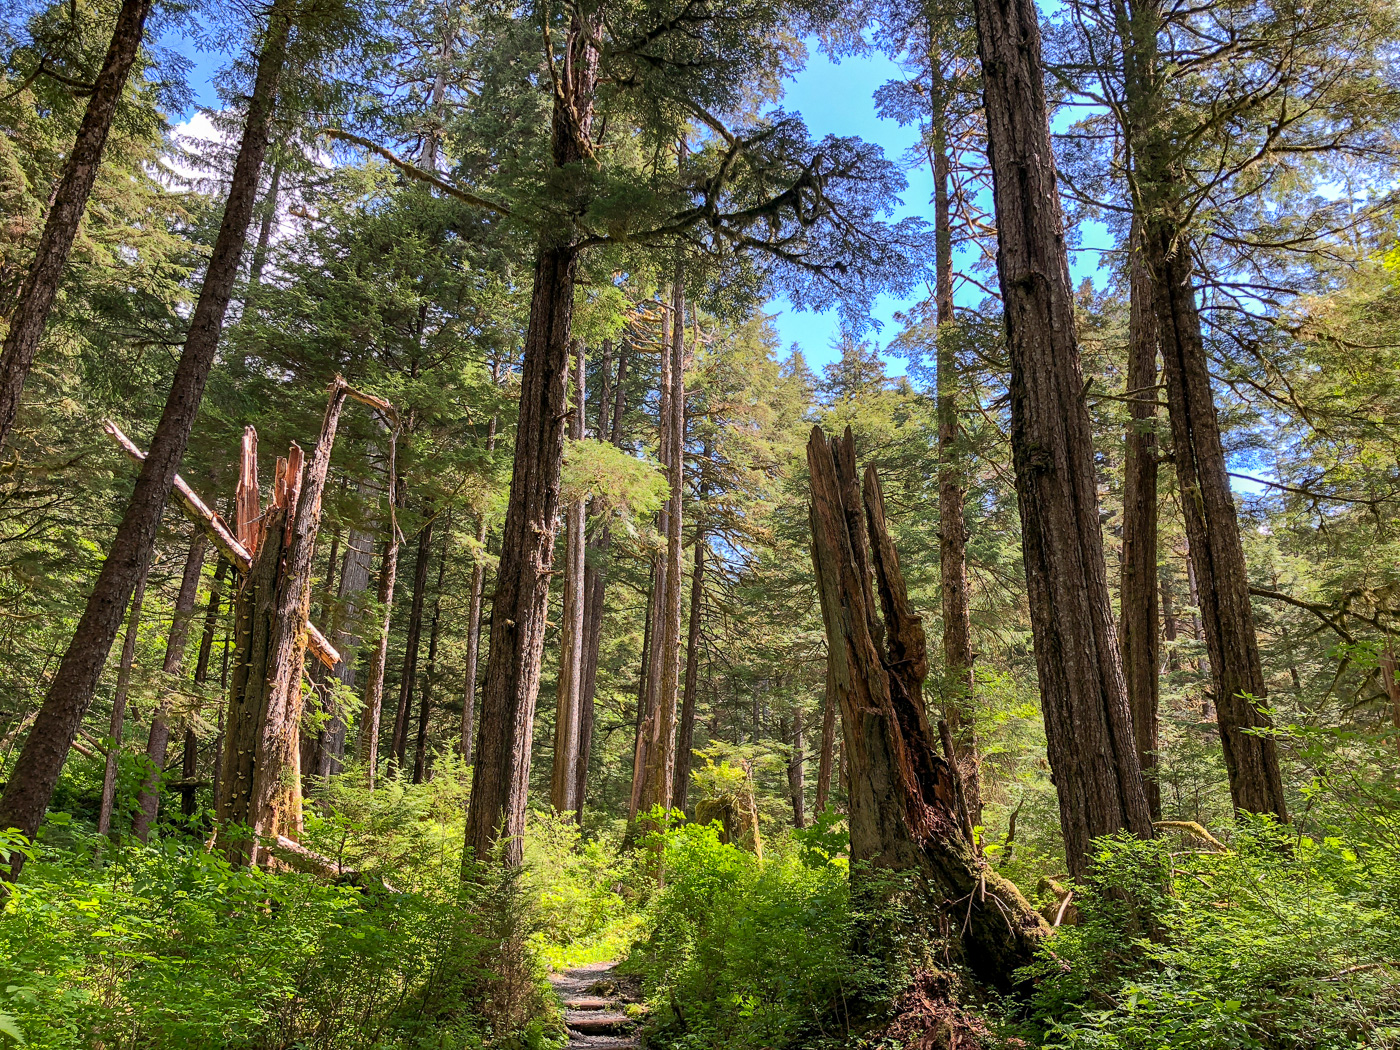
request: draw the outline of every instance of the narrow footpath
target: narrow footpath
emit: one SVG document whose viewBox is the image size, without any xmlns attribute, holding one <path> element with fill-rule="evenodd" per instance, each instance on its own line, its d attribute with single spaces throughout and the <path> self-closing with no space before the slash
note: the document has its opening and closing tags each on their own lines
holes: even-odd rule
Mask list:
<svg viewBox="0 0 1400 1050">
<path fill-rule="evenodd" d="M 623 1049 L 641 1047 L 637 1022 L 624 1011 L 633 1001 L 615 972 L 616 962 L 603 962 L 553 974 L 549 979 L 564 1008 L 570 1047 Z"/>
</svg>

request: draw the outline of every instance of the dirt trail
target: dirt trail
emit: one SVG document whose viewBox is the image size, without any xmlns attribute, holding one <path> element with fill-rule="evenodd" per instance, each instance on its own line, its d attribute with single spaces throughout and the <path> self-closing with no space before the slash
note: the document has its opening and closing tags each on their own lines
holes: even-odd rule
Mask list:
<svg viewBox="0 0 1400 1050">
<path fill-rule="evenodd" d="M 625 1008 L 634 1001 L 623 982 L 616 977 L 616 962 L 603 962 L 553 974 L 549 980 L 564 1007 L 571 1048 L 608 1048 L 612 1050 L 625 1050 L 641 1047 L 637 1021 L 625 1013 Z"/>
</svg>

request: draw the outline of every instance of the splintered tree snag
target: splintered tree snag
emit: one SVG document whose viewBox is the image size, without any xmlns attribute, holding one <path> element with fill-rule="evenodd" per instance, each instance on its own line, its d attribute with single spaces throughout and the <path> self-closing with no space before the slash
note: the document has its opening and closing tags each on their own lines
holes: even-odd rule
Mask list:
<svg viewBox="0 0 1400 1050">
<path fill-rule="evenodd" d="M 242 580 L 236 600 L 236 652 L 229 698 L 226 737 L 215 810 L 220 823 L 251 829 L 252 839 L 231 836 L 225 846 L 233 860 L 259 864 L 273 860 L 264 843 L 282 836 L 295 840 L 301 831 L 300 729 L 304 656 L 308 641 L 307 618 L 312 596 L 312 564 L 323 493 L 340 414 L 348 396 L 355 396 L 342 378 L 335 377 L 316 447 L 305 467 L 300 447 L 293 445 L 286 459 L 278 459 L 271 504 L 262 515 L 252 569 Z M 256 467 L 245 459 L 240 474 L 256 486 Z M 240 517 L 240 535 L 250 535 L 251 521 Z M 254 510 L 251 500 L 240 501 L 240 511 Z"/>
<path fill-rule="evenodd" d="M 980 980 L 1004 988 L 1011 986 L 1013 971 L 1030 962 L 1048 927 L 1015 887 L 985 864 L 965 832 L 954 771 L 941 755 L 924 707 L 922 685 L 928 669 L 923 625 L 910 607 L 897 556 L 887 528 L 881 488 L 873 467 L 866 470 L 863 499 L 857 482 L 853 439 L 848 427 L 843 438 L 829 441 L 820 428 L 814 428 L 807 449 L 812 489 L 810 512 L 813 561 L 828 645 L 832 689 L 842 716 L 844 755 L 849 767 L 849 819 L 853 873 L 859 879 L 860 863 L 879 869 L 916 873 L 959 930 L 967 962 Z"/>
<path fill-rule="evenodd" d="M 236 501 L 238 519 L 241 523 L 237 536 L 222 518 L 205 504 L 177 474 L 175 488 L 186 516 L 204 531 L 222 557 L 230 563 L 240 575 L 247 575 L 251 570 L 253 559 L 249 548 L 242 540 L 243 536 L 256 537 L 262 535 L 258 506 L 256 464 L 256 434 L 250 426 L 245 431 L 241 464 L 253 464 L 251 498 L 244 492 L 244 479 L 240 473 L 239 491 L 246 503 Z M 310 621 L 305 624 L 310 652 L 331 671 L 341 663 L 340 653 Z M 106 421 L 103 428 L 134 462 L 142 462 L 146 456 L 110 421 Z"/>
<path fill-rule="evenodd" d="M 256 551 L 260 545 L 262 522 L 257 466 L 257 436 L 254 428 L 250 425 L 244 429 L 240 451 L 239 472 L 235 495 L 235 518 L 238 530 L 238 540 L 248 552 Z M 246 573 L 249 569 L 245 567 L 241 570 Z"/>
<path fill-rule="evenodd" d="M 206 533 L 223 556 L 229 560 L 240 573 L 247 573 L 252 565 L 248 546 L 230 530 L 226 522 L 200 499 L 178 473 L 174 479 L 174 490 L 186 516 Z M 146 455 L 109 419 L 103 425 L 103 429 L 132 460 L 139 464 L 145 461 Z"/>
</svg>

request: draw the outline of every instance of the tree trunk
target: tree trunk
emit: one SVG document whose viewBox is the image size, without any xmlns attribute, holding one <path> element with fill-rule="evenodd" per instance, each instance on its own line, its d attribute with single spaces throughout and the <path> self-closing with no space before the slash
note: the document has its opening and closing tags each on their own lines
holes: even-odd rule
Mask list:
<svg viewBox="0 0 1400 1050">
<path fill-rule="evenodd" d="M 475 713 L 481 628 L 481 613 L 483 597 L 485 568 L 482 558 L 485 549 L 487 525 L 485 516 L 483 512 L 478 515 L 477 548 L 473 570 L 469 611 L 468 643 L 460 736 L 460 752 L 465 764 L 470 765 L 474 763 L 475 725 Z"/>
<path fill-rule="evenodd" d="M 172 679 L 180 674 L 204 562 L 207 540 L 203 531 L 196 527 L 185 565 L 170 627 L 162 669 L 162 694 L 153 717 L 146 752 L 150 767 L 147 777 L 138 793 L 138 809 L 133 821 L 133 833 L 141 842 L 146 842 L 158 812 L 161 785 L 170 735 L 169 708 Z"/>
<path fill-rule="evenodd" d="M 950 160 L 947 136 L 947 102 L 940 57 L 931 48 L 929 57 L 933 80 L 932 151 L 935 192 L 935 302 L 937 311 L 936 406 L 938 433 L 939 538 L 944 665 L 940 704 L 950 729 L 973 823 L 981 824 L 980 760 L 973 709 L 974 680 L 966 551 L 969 534 L 965 519 L 965 471 L 958 439 L 957 363 L 951 332 L 955 320 L 953 294 L 952 237 L 949 190 Z"/>
<path fill-rule="evenodd" d="M 432 695 L 437 675 L 437 655 L 440 636 L 440 624 L 441 602 L 448 544 L 451 536 L 451 523 L 450 517 L 445 532 L 443 548 L 439 561 L 430 626 L 427 662 L 421 691 L 420 708 L 415 748 L 413 783 L 420 784 L 427 778 L 427 734 L 431 713 Z"/>
<path fill-rule="evenodd" d="M 603 618 L 605 613 L 606 573 L 600 566 L 588 564 L 586 556 L 584 580 L 585 600 L 584 618 L 585 626 L 579 725 L 579 744 L 574 774 L 576 811 L 580 824 L 587 799 L 588 776 L 595 716 L 595 700 Z M 598 536 L 596 545 L 589 548 L 595 552 L 594 561 L 605 556 L 611 539 L 608 529 L 604 526 Z"/>
<path fill-rule="evenodd" d="M 34 362 L 49 313 L 98 172 L 108 134 L 142 40 L 145 22 L 153 5 L 152 0 L 123 0 L 102 66 L 95 81 L 77 136 L 69 153 L 47 217 L 34 260 L 23 283 L 0 356 L 0 445 L 7 439 L 20 409 L 24 385 Z"/>
<path fill-rule="evenodd" d="M 1029 600 L 1049 758 L 1057 790 L 1067 861 L 1072 876 L 1082 876 L 1091 839 L 1125 828 L 1145 837 L 1153 832 L 1142 786 L 1103 554 L 1091 431 L 1076 335 L 1063 225 L 1045 103 L 1038 17 L 1033 0 L 975 0 L 998 237 L 998 264 L 1011 368 L 1012 445 Z"/>
<path fill-rule="evenodd" d="M 301 832 L 300 726 L 302 707 L 302 677 L 312 592 L 314 547 L 321 514 L 321 500 L 340 415 L 349 390 L 338 377 L 331 392 L 316 447 L 303 472 L 301 451 L 294 443 L 286 460 L 279 460 L 273 488 L 273 500 L 258 529 L 252 569 L 242 582 L 237 605 L 237 653 L 229 699 L 226 743 L 215 813 L 222 824 L 251 828 L 252 839 L 233 836 L 223 844 L 231 860 L 257 864 L 269 860 L 264 842 L 283 836 L 296 840 Z M 250 523 L 239 520 L 241 536 Z"/>
<path fill-rule="evenodd" d="M 224 214 L 166 404 L 124 515 L 70 645 L 50 685 L 46 698 L 0 801 L 0 827 L 17 829 L 30 838 L 35 834 L 54 789 L 71 742 L 87 710 L 135 584 L 149 564 L 156 533 L 190 435 L 221 334 L 251 216 L 290 29 L 291 0 L 277 0 L 271 9 Z M 17 879 L 23 857 L 15 853 L 4 879 Z"/>
<path fill-rule="evenodd" d="M 815 804 L 817 814 L 825 812 L 828 806 L 832 775 L 835 744 L 835 731 L 837 702 L 834 678 L 829 665 L 825 678 L 825 693 L 823 711 L 822 733 Z"/>
<path fill-rule="evenodd" d="M 372 655 L 368 669 L 364 706 L 362 710 L 357 749 L 357 758 L 364 772 L 368 786 L 372 791 L 376 781 L 384 681 L 388 650 L 399 546 L 399 535 L 395 524 L 391 519 L 388 535 L 382 546 L 378 594 L 378 601 L 382 614 L 382 620 L 377 627 L 376 647 Z M 390 502 L 397 498 L 391 485 Z"/>
<path fill-rule="evenodd" d="M 467 823 L 466 846 L 471 858 L 486 862 L 500 837 L 505 839 L 503 860 L 512 867 L 520 863 L 532 734 L 542 658 L 555 526 L 559 497 L 565 414 L 564 405 L 577 253 L 570 247 L 545 247 L 538 256 L 525 349 L 514 465 L 501 545 L 475 767 Z"/>
<path fill-rule="evenodd" d="M 685 391 L 684 386 L 684 335 L 685 287 L 679 266 L 672 291 L 669 390 L 663 424 L 666 432 L 667 474 L 670 491 L 665 535 L 667 540 L 664 586 L 661 597 L 659 643 L 656 649 L 659 667 L 653 675 L 658 691 L 651 722 L 646 758 L 646 777 L 639 811 L 645 815 L 656 806 L 669 811 L 675 774 L 677 704 L 679 687 L 683 573 L 682 520 L 683 516 Z"/>
<path fill-rule="evenodd" d="M 485 568 L 484 559 L 487 536 L 487 521 L 484 513 L 479 513 L 477 520 L 476 547 L 473 553 L 474 561 L 470 598 L 466 669 L 463 697 L 460 750 L 465 765 L 473 765 L 475 738 L 475 713 L 481 628 L 481 614 L 484 589 Z M 497 437 L 498 417 L 493 414 L 489 425 L 486 446 L 488 457 L 494 452 Z M 499 363 L 493 360 L 492 369 L 493 384 L 499 380 Z"/>
<path fill-rule="evenodd" d="M 1150 279 L 1143 263 L 1137 235 L 1130 242 L 1130 317 L 1126 398 L 1130 399 L 1124 465 L 1123 536 L 1120 590 L 1122 654 L 1137 751 L 1144 778 L 1144 791 L 1152 819 L 1161 820 L 1161 797 L 1156 775 L 1157 758 L 1160 656 L 1157 611 L 1158 445 L 1155 429 L 1158 342 Z"/>
<path fill-rule="evenodd" d="M 271 234 L 276 222 L 283 168 L 282 158 L 279 154 L 273 162 L 268 187 L 262 201 L 262 213 L 258 235 L 250 265 L 249 286 L 245 308 L 251 311 L 255 306 L 255 299 L 262 283 L 262 276 L 269 252 Z"/>
<path fill-rule="evenodd" d="M 794 704 L 792 709 L 791 734 L 789 741 L 790 751 L 787 773 L 789 791 L 794 817 L 794 826 L 799 829 L 806 827 L 805 812 L 805 755 L 803 713 L 799 704 Z"/>
<path fill-rule="evenodd" d="M 1191 273 L 1190 248 L 1165 222 L 1146 222 L 1146 257 L 1154 288 L 1178 486 L 1198 591 L 1203 629 L 1211 667 L 1217 718 L 1234 805 L 1241 811 L 1273 814 L 1283 821 L 1289 819 L 1271 720 L 1262 708 L 1266 690 L 1249 593 L 1245 560 L 1215 405 Z"/>
<path fill-rule="evenodd" d="M 704 589 L 704 567 L 707 542 L 703 533 L 697 530 L 695 541 L 695 558 L 692 577 L 689 620 L 685 662 L 684 697 L 678 733 L 672 805 L 683 812 L 687 810 L 692 763 L 698 687 L 698 668 Z M 703 485 L 701 495 L 702 502 L 705 494 Z"/>
<path fill-rule="evenodd" d="M 373 532 L 352 527 L 348 532 L 337 591 L 337 600 L 332 618 L 332 641 L 342 657 L 333 674 L 345 691 L 353 691 L 356 685 L 358 651 L 362 643 L 361 632 L 363 628 L 364 602 L 369 590 L 373 559 Z M 334 701 L 319 750 L 320 765 L 313 772 L 323 780 L 342 772 L 348 723 L 346 712 Z M 362 494 L 368 490 L 363 484 L 360 490 Z"/>
<path fill-rule="evenodd" d="M 504 839 L 501 860 L 512 867 L 521 863 L 534 716 L 538 691 L 558 505 L 565 416 L 564 406 L 578 253 L 573 222 L 566 222 L 556 238 L 544 237 L 538 252 L 524 349 L 514 465 L 503 531 L 477 755 L 467 819 L 464 864 L 488 861 L 498 841 Z M 575 8 L 565 41 L 565 75 L 554 94 L 552 118 L 552 159 L 556 170 L 579 164 L 592 152 L 593 107 L 598 81 L 598 39 L 602 11 Z"/>
<path fill-rule="evenodd" d="M 204 685 L 207 679 L 214 639 L 218 624 L 224 585 L 230 570 L 228 560 L 218 557 L 208 601 L 193 680 L 197 687 Z M 196 812 L 196 790 L 192 783 L 197 774 L 197 755 L 198 741 L 192 729 L 187 726 L 184 736 L 184 750 L 182 764 L 182 774 L 185 784 L 181 789 L 182 797 L 182 814 L 186 817 L 193 817 Z M 214 764 L 214 775 L 217 779 L 218 760 Z"/>
<path fill-rule="evenodd" d="M 629 807 L 629 822 L 634 822 L 639 812 L 644 811 L 643 801 L 649 753 L 659 698 L 660 654 L 667 563 L 663 553 L 652 558 L 651 584 L 644 624 L 642 683 L 639 691 L 632 783 Z M 669 500 L 658 513 L 658 528 L 664 535 L 669 512 Z"/>
<path fill-rule="evenodd" d="M 657 733 L 658 706 L 660 702 L 662 669 L 661 649 L 663 644 L 666 579 L 669 562 L 665 552 L 653 554 L 652 581 L 643 654 L 643 689 L 639 701 L 637 735 L 634 750 L 633 780 L 629 808 L 629 822 L 634 822 L 639 814 L 651 808 L 645 802 L 647 773 L 653 736 Z M 663 469 L 667 470 L 669 484 L 670 401 L 672 389 L 671 365 L 672 315 L 663 308 L 662 319 L 658 416 L 658 458 Z M 668 537 L 671 502 L 668 497 L 657 514 L 657 532 Z"/>
<path fill-rule="evenodd" d="M 551 802 L 557 814 L 577 813 L 578 803 L 576 796 L 581 713 L 581 700 L 585 635 L 585 502 L 580 499 L 572 502 L 566 511 L 566 558 L 561 623 L 561 646 L 558 678 L 553 763 L 551 785 Z M 575 340 L 574 404 L 570 416 L 569 438 L 576 441 L 582 440 L 585 424 L 585 362 L 582 344 Z"/>
<path fill-rule="evenodd" d="M 109 834 L 114 807 L 117 770 L 123 734 L 125 712 L 146 583 L 146 574 L 142 574 L 132 595 L 125 638 L 121 654 L 110 722 L 110 744 L 107 752 L 97 828 L 98 834 Z"/>
<path fill-rule="evenodd" d="M 1161 604 L 1163 640 L 1168 643 L 1174 643 L 1178 637 L 1178 625 L 1175 612 L 1173 593 L 1170 578 L 1163 573 L 1159 581 Z M 1168 646 L 1167 669 L 1173 671 L 1178 669 L 1178 655 L 1174 646 Z"/>
<path fill-rule="evenodd" d="M 654 558 L 649 570 L 647 603 L 644 613 L 643 637 L 634 730 L 634 758 L 629 803 L 629 822 L 634 821 L 640 800 L 641 782 L 645 741 L 642 728 L 647 722 L 647 697 L 651 676 L 653 637 L 655 630 L 655 615 L 657 603 L 657 566 Z"/>
<path fill-rule="evenodd" d="M 402 769 L 406 759 L 408 728 L 414 690 L 416 685 L 419 650 L 421 641 L 423 612 L 431 557 L 431 544 L 434 520 L 430 516 L 419 533 L 409 619 L 391 750 L 390 769 Z"/>
<path fill-rule="evenodd" d="M 1048 929 L 1014 886 L 990 869 L 974 850 L 966 808 L 959 808 L 956 772 L 941 756 L 923 706 L 922 683 L 927 671 L 924 631 L 908 602 L 904 581 L 886 523 L 881 486 L 872 466 L 865 471 L 863 501 L 856 475 L 854 444 L 849 427 L 842 439 L 830 441 L 815 427 L 807 449 L 812 489 L 810 512 L 813 558 L 836 696 L 841 710 L 850 780 L 850 845 L 853 877 L 861 878 L 862 866 L 917 874 L 937 903 L 960 929 L 966 961 L 981 980 L 1005 988 L 1012 984 L 1012 971 L 1030 961 Z M 879 602 L 872 590 L 872 569 Z"/>
<path fill-rule="evenodd" d="M 335 601 L 336 573 L 342 541 L 342 529 L 338 527 L 332 532 L 330 547 L 326 555 L 326 567 L 320 602 L 316 609 L 316 619 L 322 623 L 331 623 Z M 312 779 L 325 763 L 325 749 L 328 725 L 323 722 L 312 734 L 304 724 L 302 731 L 301 767 L 305 776 Z M 331 672 L 318 661 L 310 668 L 309 685 L 316 696 L 323 713 L 331 711 L 334 706 Z M 335 632 L 333 628 L 329 637 L 333 645 Z M 342 479 L 341 492 L 345 492 L 346 484 Z"/>
</svg>

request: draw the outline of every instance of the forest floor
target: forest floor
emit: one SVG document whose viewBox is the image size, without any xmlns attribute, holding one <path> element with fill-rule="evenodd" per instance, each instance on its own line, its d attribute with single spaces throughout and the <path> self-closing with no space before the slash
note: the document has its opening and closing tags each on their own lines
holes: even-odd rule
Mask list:
<svg viewBox="0 0 1400 1050">
<path fill-rule="evenodd" d="M 608 1048 L 615 1050 L 641 1047 L 640 1039 L 637 1033 L 638 1018 L 633 1015 L 639 1000 L 629 981 L 616 975 L 617 962 L 599 962 L 573 969 L 557 972 L 551 975 L 550 982 L 564 1009 L 565 1022 L 569 1033 L 569 1047 Z"/>
</svg>

